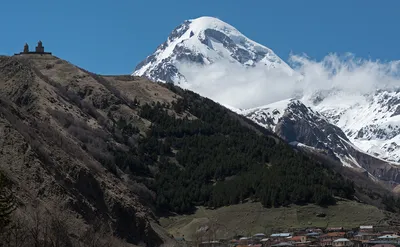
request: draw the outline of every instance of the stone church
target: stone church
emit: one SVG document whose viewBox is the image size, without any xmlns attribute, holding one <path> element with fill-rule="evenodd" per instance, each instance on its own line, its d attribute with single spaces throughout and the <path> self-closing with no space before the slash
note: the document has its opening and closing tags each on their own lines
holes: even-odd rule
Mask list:
<svg viewBox="0 0 400 247">
<path fill-rule="evenodd" d="M 39 41 L 35 49 L 35 51 L 29 51 L 29 45 L 26 43 L 24 46 L 23 52 L 16 54 L 14 55 L 31 54 L 50 54 L 50 55 L 53 53 L 49 52 L 45 52 L 44 45 L 43 47 L 42 41 Z"/>
</svg>

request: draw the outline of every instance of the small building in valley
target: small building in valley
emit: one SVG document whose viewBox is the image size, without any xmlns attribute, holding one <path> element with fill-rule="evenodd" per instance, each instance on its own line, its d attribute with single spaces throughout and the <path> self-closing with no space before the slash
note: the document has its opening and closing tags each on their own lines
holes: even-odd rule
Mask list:
<svg viewBox="0 0 400 247">
<path fill-rule="evenodd" d="M 291 247 L 294 245 L 288 242 L 282 242 L 277 244 L 271 245 L 271 247 Z"/>
<path fill-rule="evenodd" d="M 379 233 L 365 232 L 360 232 L 353 236 L 354 240 L 361 241 L 365 241 L 370 240 L 376 238 L 380 236 Z"/>
<path fill-rule="evenodd" d="M 353 246 L 353 244 L 349 239 L 345 238 L 340 238 L 335 240 L 334 239 L 332 246 L 336 247 L 340 247 Z"/>
<path fill-rule="evenodd" d="M 274 233 L 269 237 L 274 238 L 287 238 L 292 236 L 292 233 Z"/>
<path fill-rule="evenodd" d="M 323 246 L 333 246 L 333 243 L 335 240 L 344 238 L 346 235 L 346 233 L 344 232 L 329 232 L 325 234 L 321 236 L 320 235 L 319 241 L 320 239 L 320 245 Z"/>
<path fill-rule="evenodd" d="M 400 238 L 400 237 L 399 235 L 391 234 L 389 235 L 385 235 L 378 237 L 378 240 L 396 240 Z"/>
<path fill-rule="evenodd" d="M 360 232 L 373 232 L 374 229 L 372 225 L 363 225 L 365 226 L 360 226 L 359 228 Z"/>
<path fill-rule="evenodd" d="M 290 238 L 288 238 L 289 243 L 290 242 L 295 243 L 305 243 L 307 241 L 307 237 L 305 236 L 294 236 Z"/>
</svg>

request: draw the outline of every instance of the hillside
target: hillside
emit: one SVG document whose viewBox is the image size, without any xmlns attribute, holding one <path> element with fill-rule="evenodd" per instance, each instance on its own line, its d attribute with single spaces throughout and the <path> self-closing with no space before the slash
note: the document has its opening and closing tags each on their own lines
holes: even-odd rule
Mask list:
<svg viewBox="0 0 400 247">
<path fill-rule="evenodd" d="M 163 106 L 159 104 L 152 107 L 148 106 L 143 108 L 141 116 L 150 120 L 153 124 L 149 137 L 156 146 L 156 141 L 164 140 L 158 146 L 166 143 L 172 148 L 171 153 L 176 153 L 172 158 L 163 160 L 154 187 L 158 194 L 157 203 L 160 208 L 182 213 L 188 212 L 195 204 L 213 207 L 239 203 L 245 199 L 251 197 L 261 201 L 266 207 L 287 205 L 292 202 L 297 203 L 316 203 L 322 205 L 334 204 L 333 194 L 351 199 L 354 192 L 353 184 L 349 181 L 344 180 L 339 174 L 332 172 L 322 164 L 296 152 L 290 146 L 267 131 L 258 134 L 254 131 L 255 125 L 246 119 L 242 118 L 213 102 L 189 91 L 184 91 L 171 85 L 165 85 L 184 97 L 172 106 L 177 113 L 187 110 L 197 119 L 178 119 L 171 117 Z M 168 152 L 161 150 L 168 155 Z"/>
<path fill-rule="evenodd" d="M 197 205 L 213 208 L 240 203 L 250 199 L 261 202 L 265 207 L 277 207 L 295 204 L 334 205 L 337 197 L 353 199 L 358 187 L 330 167 L 328 163 L 305 154 L 293 148 L 264 128 L 208 99 L 170 84 L 157 84 L 143 78 L 128 76 L 101 76 L 89 72 L 51 55 L 25 55 L 0 58 L 0 170 L 10 181 L 10 189 L 14 192 L 17 209 L 13 216 L 13 224 L 21 224 L 25 226 L 19 234 L 25 234 L 34 230 L 39 233 L 41 242 L 47 233 L 64 243 L 80 242 L 90 246 L 91 239 L 113 242 L 115 246 L 120 246 L 120 241 L 151 246 L 174 245 L 173 239 L 158 224 L 159 215 L 194 212 Z M 63 236 L 52 226 L 56 223 L 63 229 Z M 44 225 L 36 230 L 36 225 Z"/>
<path fill-rule="evenodd" d="M 147 77 L 154 81 L 172 83 L 200 94 L 224 105 L 269 129 L 286 141 L 322 150 L 331 157 L 339 161 L 339 165 L 356 168 L 354 170 L 368 173 L 371 182 L 379 180 L 394 192 L 398 192 L 399 181 L 399 159 L 400 155 L 399 134 L 399 91 L 397 85 L 390 86 L 380 83 L 388 78 L 395 79 L 395 74 L 376 72 L 377 77 L 373 86 L 351 87 L 358 82 L 350 77 L 342 78 L 337 71 L 350 74 L 354 72 L 346 62 L 335 56 L 317 63 L 321 72 L 314 75 L 316 68 L 307 67 L 315 62 L 301 56 L 289 56 L 290 66 L 269 48 L 252 40 L 231 25 L 215 17 L 202 16 L 198 18 L 184 21 L 173 30 L 165 41 L 135 67 L 133 74 Z M 356 68 L 364 66 L 367 61 L 354 61 L 347 61 L 357 65 Z M 335 60 L 335 66 L 329 66 L 331 59 Z M 385 63 L 377 62 L 379 66 L 386 67 Z M 374 69 L 367 71 L 374 77 Z"/>
<path fill-rule="evenodd" d="M 114 113 L 123 116 L 135 117 L 136 111 L 123 103 L 124 99 L 96 80 L 97 78 L 65 61 L 48 55 L 26 55 L 0 58 L 0 153 L 0 170 L 11 182 L 19 207 L 15 217 L 29 228 L 35 226 L 28 222 L 35 222 L 36 215 L 40 215 L 39 220 L 44 222 L 47 215 L 53 215 L 49 220 L 53 221 L 60 211 L 65 213 L 65 219 L 78 219 L 72 225 L 70 234 L 86 240 L 92 229 L 100 235 L 95 237 L 113 235 L 134 244 L 146 243 L 151 246 L 156 246 L 171 240 L 158 225 L 156 217 L 150 206 L 152 193 L 140 184 L 129 178 L 127 174 L 115 167 L 116 159 L 103 152 L 104 149 L 119 148 L 125 151 L 126 147 L 120 143 L 117 135 L 108 131 L 113 129 L 113 118 L 108 118 L 106 109 L 117 107 Z M 143 80 L 139 86 L 143 91 L 141 98 L 152 98 L 157 89 L 167 98 L 169 91 Z M 145 130 L 149 123 L 140 121 L 137 125 Z M 157 88 L 146 94 L 145 91 L 148 86 Z M 94 229 L 104 229 L 104 233 Z M 46 232 L 43 227 L 41 235 Z M 139 81 L 130 82 L 134 85 Z"/>
</svg>

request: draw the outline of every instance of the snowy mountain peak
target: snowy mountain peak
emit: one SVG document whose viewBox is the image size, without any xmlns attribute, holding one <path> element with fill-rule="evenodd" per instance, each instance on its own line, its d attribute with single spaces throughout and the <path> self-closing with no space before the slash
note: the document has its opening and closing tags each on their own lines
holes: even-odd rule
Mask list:
<svg viewBox="0 0 400 247">
<path fill-rule="evenodd" d="M 229 40 L 222 40 L 227 38 L 231 39 L 231 45 L 236 44 L 240 48 L 244 48 L 251 51 L 255 53 L 257 52 L 273 54 L 272 50 L 255 42 L 251 40 L 246 37 L 235 28 L 229 24 L 222 21 L 216 18 L 210 17 L 201 17 L 188 21 L 191 23 L 188 31 L 197 36 L 199 40 L 204 42 L 208 39 L 215 39 L 221 41 L 227 45 L 230 45 L 226 42 Z M 220 37 L 223 39 L 219 39 L 218 34 L 215 32 L 220 32 L 227 37 Z M 209 47 L 212 48 L 210 44 L 205 44 Z"/>
<path fill-rule="evenodd" d="M 155 81 L 174 83 L 212 99 L 226 106 L 233 111 L 243 115 L 264 127 L 269 129 L 286 141 L 322 150 L 330 157 L 346 166 L 365 169 L 371 176 L 400 183 L 400 168 L 394 166 L 391 162 L 400 162 L 400 91 L 377 91 L 361 90 L 357 87 L 344 85 L 350 79 L 346 77 L 343 82 L 320 87 L 313 87 L 313 81 L 306 80 L 301 70 L 294 71 L 270 49 L 248 38 L 231 25 L 213 17 L 202 17 L 185 21 L 171 32 L 168 38 L 149 56 L 136 66 L 133 76 L 145 76 Z M 283 97 L 274 98 L 273 94 L 262 95 L 273 86 L 275 91 L 283 90 Z M 266 102 L 264 98 L 268 98 L 268 102 L 277 102 L 254 108 Z M 289 87 L 298 88 L 293 92 L 286 92 Z M 234 107 L 251 107 L 247 110 L 241 110 Z M 303 86 L 310 82 L 310 86 Z"/>
<path fill-rule="evenodd" d="M 234 64 L 244 67 L 258 67 L 263 66 L 266 70 L 273 69 L 280 69 L 283 73 L 291 75 L 294 71 L 270 49 L 248 38 L 232 26 L 216 18 L 210 17 L 202 17 L 185 21 L 173 30 L 166 41 L 158 47 L 154 53 L 137 65 L 133 74 L 137 76 L 145 76 L 153 80 L 165 82 L 182 83 L 190 83 L 184 73 L 180 68 L 183 66 L 197 66 L 202 67 L 219 62 L 227 66 Z"/>
</svg>

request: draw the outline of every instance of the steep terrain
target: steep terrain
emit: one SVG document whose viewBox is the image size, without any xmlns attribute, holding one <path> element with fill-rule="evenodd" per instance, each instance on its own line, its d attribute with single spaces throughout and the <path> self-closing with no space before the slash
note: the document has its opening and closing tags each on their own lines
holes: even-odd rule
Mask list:
<svg viewBox="0 0 400 247">
<path fill-rule="evenodd" d="M 216 18 L 210 17 L 201 17 L 193 20 L 187 20 L 173 30 L 166 41 L 157 48 L 155 52 L 137 65 L 133 74 L 139 76 L 145 76 L 155 81 L 170 82 L 180 84 L 191 83 L 180 67 L 184 66 L 207 66 L 219 62 L 238 65 L 245 67 L 260 67 L 266 70 L 272 69 L 287 74 L 292 74 L 293 70 L 270 49 L 251 40 L 246 37 L 232 26 Z"/>
<path fill-rule="evenodd" d="M 0 153 L 0 170 L 12 181 L 18 202 L 25 207 L 24 213 L 32 206 L 41 209 L 46 208 L 51 212 L 51 205 L 57 202 L 57 207 L 67 208 L 68 218 L 80 217 L 81 221 L 75 228 L 75 234 L 82 236 L 86 228 L 100 221 L 105 225 L 109 225 L 116 236 L 134 244 L 145 243 L 151 246 L 156 246 L 169 241 L 169 238 L 157 224 L 157 220 L 143 193 L 151 198 L 151 194 L 132 180 L 125 179 L 122 171 L 116 169 L 110 157 L 103 153 L 102 149 L 110 146 L 123 148 L 107 130 L 112 124 L 111 119 L 106 117 L 108 108 L 117 107 L 115 114 L 136 118 L 136 111 L 122 103 L 124 99 L 98 81 L 96 77 L 60 59 L 47 55 L 23 55 L 25 56 L 0 57 Z M 148 82 L 144 82 L 139 87 L 145 93 Z M 151 97 L 143 93 L 142 96 L 151 98 L 157 90 L 152 90 Z M 163 97 L 166 98 L 173 94 L 168 91 Z M 160 93 L 167 91 L 160 86 Z M 137 81 L 130 81 L 131 85 L 136 85 Z M 148 123 L 143 122 L 143 127 Z"/>
<path fill-rule="evenodd" d="M 274 132 L 288 142 L 294 145 L 309 149 L 313 151 L 323 153 L 340 162 L 345 166 L 355 168 L 360 171 L 365 171 L 371 179 L 376 180 L 376 178 L 387 182 L 396 184 L 400 182 L 399 174 L 400 170 L 397 165 L 375 157 L 357 148 L 340 128 L 330 122 L 330 116 L 327 117 L 305 105 L 299 100 L 293 99 L 289 99 L 268 105 L 251 109 L 240 111 L 243 115 L 262 126 Z"/>
<path fill-rule="evenodd" d="M 326 150 L 337 158 L 346 166 L 365 169 L 375 177 L 387 181 L 398 183 L 399 164 L 397 143 L 399 136 L 399 122 L 397 109 L 399 104 L 398 93 L 394 91 L 377 91 L 371 94 L 352 93 L 331 89 L 333 90 L 320 91 L 310 94 L 305 94 L 300 97 L 273 103 L 265 106 L 243 110 L 236 110 L 237 113 L 245 115 L 262 126 L 270 129 L 289 142 L 298 142 L 314 148 Z"/>
<path fill-rule="evenodd" d="M 378 90 L 370 94 L 351 93 L 335 90 L 322 91 L 305 98 L 304 101 L 317 111 L 318 111 L 334 124 L 341 128 L 351 141 L 358 147 L 365 152 L 389 161 L 396 162 L 400 162 L 400 149 L 398 145 L 400 136 L 400 120 L 399 116 L 400 110 L 400 97 L 399 92 L 391 90 Z"/>
<path fill-rule="evenodd" d="M 158 223 L 158 214 L 183 213 L 193 212 L 196 206 L 207 206 L 213 208 L 240 203 L 250 199 L 261 202 L 265 207 L 278 207 L 291 204 L 306 204 L 331 205 L 336 203 L 335 197 L 354 199 L 361 190 L 348 180 L 330 168 L 329 163 L 297 151 L 266 129 L 208 99 L 170 84 L 157 84 L 142 78 L 127 76 L 102 76 L 91 73 L 51 55 L 21 55 L 0 58 L 0 149 L 1 155 L 0 170 L 11 182 L 18 204 L 18 215 L 26 215 L 26 222 L 35 222 L 36 216 L 49 217 L 58 222 L 68 222 L 55 217 L 62 211 L 65 219 L 76 219 L 64 237 L 88 241 L 87 235 L 96 231 L 99 224 L 110 235 L 133 244 L 146 244 L 150 246 L 173 243 L 169 235 L 162 230 Z M 29 213 L 40 209 L 45 213 Z M 380 201 L 380 197 L 372 195 L 375 200 Z M 29 228 L 31 224 L 23 223 Z"/>
<path fill-rule="evenodd" d="M 400 126 L 399 109 L 399 93 L 395 90 L 382 90 L 366 93 L 362 93 L 357 90 L 344 90 L 333 86 L 328 90 L 321 90 L 310 88 L 299 88 L 291 97 L 297 100 L 295 104 L 286 100 L 242 111 L 228 106 L 232 110 L 248 117 L 262 126 L 270 129 L 287 141 L 324 150 L 331 157 L 339 161 L 344 165 L 367 171 L 372 179 L 378 178 L 389 183 L 399 183 L 397 164 L 400 160 L 399 130 Z M 186 21 L 173 30 L 167 40 L 156 49 L 156 51 L 136 66 L 133 75 L 145 76 L 155 81 L 171 82 L 203 94 L 215 100 L 221 100 L 231 97 L 231 103 L 235 98 L 226 92 L 241 93 L 235 89 L 237 83 L 248 83 L 241 90 L 248 90 L 256 95 L 261 93 L 253 90 L 258 87 L 251 84 L 264 83 L 270 87 L 259 87 L 268 90 L 275 85 L 271 82 L 279 78 L 278 82 L 290 83 L 300 81 L 305 78 L 291 68 L 270 49 L 249 39 L 232 26 L 216 18 L 208 17 L 201 17 L 196 19 Z M 228 81 L 218 87 L 212 84 L 223 83 L 212 78 L 222 78 L 241 68 L 243 76 L 249 81 L 229 77 Z M 259 81 L 259 77 L 269 81 Z M 227 87 L 232 90 L 222 90 Z"/>
</svg>

